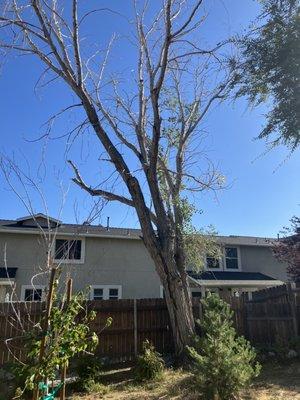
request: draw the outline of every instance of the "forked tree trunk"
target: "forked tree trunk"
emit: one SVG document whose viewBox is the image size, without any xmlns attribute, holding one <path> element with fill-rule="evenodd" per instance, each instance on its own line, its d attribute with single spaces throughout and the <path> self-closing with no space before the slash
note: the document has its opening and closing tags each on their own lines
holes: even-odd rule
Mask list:
<svg viewBox="0 0 300 400">
<path fill-rule="evenodd" d="M 173 335 L 175 350 L 175 354 L 180 357 L 185 351 L 187 345 L 191 344 L 192 338 L 193 338 L 195 325 L 192 310 L 192 306 L 190 297 L 188 293 L 188 289 L 187 282 L 178 279 L 173 282 L 171 282 L 169 286 L 164 287 L 166 303 L 167 305 Z"/>
<path fill-rule="evenodd" d="M 159 187 L 156 176 L 147 175 L 149 187 L 151 191 L 157 217 L 156 225 L 157 231 L 156 233 L 153 227 L 150 214 L 142 191 L 139 183 L 136 177 L 132 176 L 129 169 L 118 150 L 114 147 L 110 139 L 102 128 L 95 109 L 91 103 L 89 98 L 81 93 L 79 93 L 91 124 L 100 140 L 110 156 L 116 168 L 120 173 L 126 183 L 129 192 L 132 198 L 142 229 L 144 243 L 149 253 L 153 260 L 158 274 L 164 287 L 167 306 L 170 316 L 170 321 L 173 334 L 176 354 L 180 355 L 191 341 L 194 331 L 194 322 L 188 286 L 187 277 L 184 266 L 184 251 L 182 247 L 177 248 L 174 239 L 178 234 L 175 230 L 171 228 L 171 224 L 164 207 L 164 204 L 159 191 Z M 74 181 L 78 184 L 78 176 Z M 79 184 L 82 188 L 82 180 Z"/>
<path fill-rule="evenodd" d="M 168 309 L 171 327 L 174 341 L 175 355 L 180 358 L 183 356 L 187 345 L 191 344 L 195 331 L 195 324 L 192 309 L 192 305 L 187 275 L 183 266 L 176 264 L 174 254 L 157 253 L 157 247 L 153 255 L 153 249 L 147 248 L 155 264 L 156 270 L 161 280 L 163 286 L 166 303 Z"/>
</svg>

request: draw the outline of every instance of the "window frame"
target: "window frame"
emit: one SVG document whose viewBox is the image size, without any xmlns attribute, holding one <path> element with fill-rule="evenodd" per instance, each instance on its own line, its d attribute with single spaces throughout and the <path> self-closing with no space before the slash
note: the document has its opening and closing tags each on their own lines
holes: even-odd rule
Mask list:
<svg viewBox="0 0 300 400">
<path fill-rule="evenodd" d="M 112 285 L 91 285 L 90 288 L 91 288 L 90 293 L 90 300 L 96 301 L 98 301 L 94 299 L 94 289 L 102 289 L 103 291 L 103 300 L 118 300 L 122 299 L 122 285 L 116 285 L 110 284 Z M 111 289 L 118 289 L 118 299 L 110 299 L 109 296 L 109 290 Z"/>
<path fill-rule="evenodd" d="M 221 256 L 218 258 L 220 267 L 218 268 L 208 268 L 207 263 L 207 258 L 208 256 L 205 257 L 205 265 L 204 270 L 207 271 L 213 271 L 211 272 L 220 271 L 227 271 L 229 272 L 240 271 L 242 270 L 241 259 L 241 255 L 240 246 L 236 245 L 224 245 L 222 248 L 221 252 Z M 227 268 L 226 265 L 226 248 L 237 248 L 237 252 L 238 268 L 236 269 Z"/>
<path fill-rule="evenodd" d="M 96 287 L 95 287 L 90 288 L 92 289 L 92 295 L 91 293 L 92 299 L 92 300 L 104 300 L 104 288 Z M 102 290 L 102 296 L 101 296 L 102 298 L 101 299 L 97 298 L 95 299 L 95 290 Z M 96 297 L 101 297 L 98 295 L 96 295 Z"/>
<path fill-rule="evenodd" d="M 240 247 L 238 246 L 233 246 L 227 245 L 225 246 L 224 247 L 223 257 L 224 267 L 224 271 L 240 271 L 241 269 L 241 258 Z M 234 258 L 232 257 L 226 257 L 226 248 L 233 248 L 237 249 L 237 260 L 238 268 L 227 268 L 226 261 L 227 258 Z"/>
<path fill-rule="evenodd" d="M 22 285 L 21 288 L 21 301 L 24 302 L 43 302 L 45 299 L 45 285 Z M 25 294 L 26 290 L 30 290 L 28 289 L 35 290 L 42 290 L 42 293 L 41 300 L 25 300 Z"/>
<path fill-rule="evenodd" d="M 163 285 L 160 285 L 159 290 L 159 298 L 163 299 L 164 297 L 164 289 Z"/>
<path fill-rule="evenodd" d="M 53 262 L 57 264 L 83 264 L 85 261 L 85 239 L 84 237 L 80 237 L 60 236 L 56 236 L 52 247 L 52 252 Z M 56 240 L 75 241 L 81 241 L 81 258 L 79 259 L 59 259 L 55 258 L 56 248 Z"/>
</svg>

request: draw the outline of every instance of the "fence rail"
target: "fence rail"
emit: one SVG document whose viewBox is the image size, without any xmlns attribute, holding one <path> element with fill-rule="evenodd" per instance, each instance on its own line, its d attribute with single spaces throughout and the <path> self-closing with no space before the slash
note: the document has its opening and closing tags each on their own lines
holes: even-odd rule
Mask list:
<svg viewBox="0 0 300 400">
<path fill-rule="evenodd" d="M 117 361 L 134 359 L 141 350 L 143 341 L 148 338 L 160 353 L 171 353 L 173 349 L 173 342 L 168 313 L 164 299 L 140 299 L 138 300 L 109 300 L 91 301 L 87 303 L 88 308 L 97 311 L 97 317 L 92 323 L 91 327 L 95 332 L 100 333 L 100 343 L 97 350 L 97 355 Z M 239 334 L 243 334 L 254 344 L 267 344 L 274 343 L 278 337 L 287 341 L 298 335 L 300 331 L 300 289 L 289 285 L 285 285 L 280 287 L 254 292 L 250 301 L 245 295 L 238 298 L 234 297 L 226 299 L 230 304 L 234 312 L 234 324 Z M 33 325 L 39 322 L 44 310 L 44 303 L 0 303 L 0 364 L 26 358 L 26 352 L 24 348 L 24 331 L 29 331 Z M 202 319 L 202 306 L 199 299 L 193 299 L 193 311 L 195 319 Z M 102 330 L 108 317 L 112 317 L 113 321 L 111 326 Z"/>
</svg>

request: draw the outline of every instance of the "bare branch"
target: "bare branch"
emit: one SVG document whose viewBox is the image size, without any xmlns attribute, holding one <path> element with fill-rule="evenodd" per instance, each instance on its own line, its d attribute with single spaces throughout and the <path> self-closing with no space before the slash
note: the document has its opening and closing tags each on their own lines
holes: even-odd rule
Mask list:
<svg viewBox="0 0 300 400">
<path fill-rule="evenodd" d="M 76 178 L 72 179 L 74 183 L 75 183 L 80 187 L 91 195 L 94 196 L 98 196 L 103 198 L 108 201 L 117 201 L 121 203 L 131 207 L 135 207 L 134 201 L 124 196 L 119 195 L 114 193 L 99 189 L 93 188 L 85 183 L 82 178 L 77 167 L 75 165 L 71 160 L 68 160 L 68 162 L 71 166 L 75 174 Z M 155 224 L 157 220 L 155 215 L 151 212 L 151 218 Z"/>
<path fill-rule="evenodd" d="M 78 25 L 77 4 L 77 0 L 73 0 L 73 44 L 75 56 L 77 72 L 77 82 L 80 87 L 82 84 L 82 66 L 80 52 L 78 36 Z"/>
<path fill-rule="evenodd" d="M 194 7 L 190 15 L 187 20 L 182 26 L 183 27 L 179 28 L 176 32 L 175 31 L 172 35 L 173 38 L 177 37 L 185 31 L 185 30 L 193 20 L 194 17 L 197 11 L 201 5 L 203 1 L 204 0 L 199 0 Z"/>
</svg>

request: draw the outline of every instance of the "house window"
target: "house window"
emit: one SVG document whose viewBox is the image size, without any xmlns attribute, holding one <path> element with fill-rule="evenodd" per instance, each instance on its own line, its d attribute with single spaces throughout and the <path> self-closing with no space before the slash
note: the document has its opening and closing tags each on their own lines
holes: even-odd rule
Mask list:
<svg viewBox="0 0 300 400">
<path fill-rule="evenodd" d="M 220 260 L 216 258 L 207 256 L 206 259 L 206 263 L 207 269 L 220 269 Z"/>
<path fill-rule="evenodd" d="M 36 287 L 28 286 L 22 286 L 21 295 L 21 300 L 24 301 L 42 301 L 43 299 L 44 286 L 34 286 Z"/>
<path fill-rule="evenodd" d="M 93 293 L 93 299 L 96 300 L 103 300 L 103 288 L 94 288 Z"/>
<path fill-rule="evenodd" d="M 95 285 L 91 287 L 91 300 L 114 300 L 121 299 L 122 297 L 122 287 L 119 285 Z"/>
<path fill-rule="evenodd" d="M 239 264 L 238 249 L 235 247 L 226 247 L 225 250 L 225 263 L 226 269 L 239 269 Z"/>
<path fill-rule="evenodd" d="M 192 298 L 202 298 L 202 292 L 200 291 L 193 291 L 191 292 Z"/>
<path fill-rule="evenodd" d="M 55 260 L 59 260 L 65 262 L 73 262 L 78 263 L 83 262 L 84 244 L 83 240 L 63 239 L 56 239 L 55 244 L 55 253 L 54 258 Z"/>
<path fill-rule="evenodd" d="M 110 301 L 112 299 L 119 299 L 119 289 L 117 288 L 109 288 L 109 297 Z"/>
</svg>

